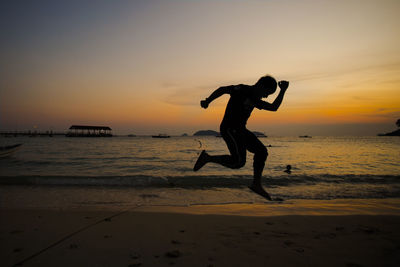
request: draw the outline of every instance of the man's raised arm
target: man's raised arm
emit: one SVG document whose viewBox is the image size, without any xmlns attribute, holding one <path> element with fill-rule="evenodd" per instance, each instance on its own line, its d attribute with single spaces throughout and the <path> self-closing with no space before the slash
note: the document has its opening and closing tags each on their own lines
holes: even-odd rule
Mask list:
<svg viewBox="0 0 400 267">
<path fill-rule="evenodd" d="M 200 103 L 201 107 L 202 107 L 206 109 L 211 102 L 217 98 L 223 95 L 224 94 L 228 94 L 231 92 L 231 88 L 234 86 L 224 86 L 217 89 L 207 98 L 203 100 L 202 99 Z"/>
<path fill-rule="evenodd" d="M 287 81 L 280 81 L 278 84 L 281 90 L 280 91 L 278 95 L 272 104 L 264 101 L 260 101 L 260 102 L 256 107 L 260 109 L 272 111 L 277 111 L 281 104 L 285 93 L 289 85 L 289 82 Z"/>
</svg>

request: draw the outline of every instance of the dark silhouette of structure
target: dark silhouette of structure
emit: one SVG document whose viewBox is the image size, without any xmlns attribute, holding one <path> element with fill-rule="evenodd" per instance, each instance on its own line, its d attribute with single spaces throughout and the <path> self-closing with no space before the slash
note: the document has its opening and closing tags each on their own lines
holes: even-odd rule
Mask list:
<svg viewBox="0 0 400 267">
<path fill-rule="evenodd" d="M 56 135 L 65 135 L 65 133 L 63 132 L 54 132 L 51 130 L 43 131 L 45 132 L 28 130 L 26 131 L 2 131 L 0 132 L 0 136 L 10 137 L 25 136 L 34 137 L 38 136 L 43 137 L 52 137 Z"/>
<path fill-rule="evenodd" d="M 264 76 L 259 79 L 256 84 L 250 86 L 242 84 L 238 85 L 224 86 L 217 89 L 207 98 L 200 102 L 201 107 L 206 109 L 213 100 L 225 94 L 229 94 L 230 98 L 227 104 L 224 117 L 220 126 L 220 132 L 230 152 L 230 155 L 209 155 L 204 149 L 201 153 L 193 169 L 195 172 L 211 161 L 229 168 L 235 169 L 243 167 L 246 161 L 246 151 L 248 150 L 254 154 L 253 169 L 254 167 L 254 177 L 252 185 L 248 187 L 256 193 L 271 201 L 272 199 L 269 194 L 263 189 L 261 182 L 262 173 L 268 154 L 267 149 L 254 133 L 246 129 L 246 123 L 254 108 L 271 111 L 277 111 L 281 104 L 285 93 L 289 85 L 289 81 L 281 81 L 277 83 L 273 77 L 269 76 Z M 280 91 L 273 103 L 267 103 L 261 99 L 272 94 L 276 91 L 277 85 L 280 87 Z"/>
<path fill-rule="evenodd" d="M 69 128 L 69 132 L 65 135 L 68 137 L 112 137 L 112 130 L 110 127 L 106 126 L 91 126 L 77 125 L 73 125 Z"/>
</svg>

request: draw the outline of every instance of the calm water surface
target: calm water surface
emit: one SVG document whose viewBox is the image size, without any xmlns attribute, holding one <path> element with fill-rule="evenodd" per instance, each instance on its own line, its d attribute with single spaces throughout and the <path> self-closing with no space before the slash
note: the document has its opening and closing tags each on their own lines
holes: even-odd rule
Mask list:
<svg viewBox="0 0 400 267">
<path fill-rule="evenodd" d="M 78 138 L 54 137 L 14 137 L 0 139 L 0 145 L 23 143 L 23 147 L 11 157 L 0 160 L 0 184 L 18 183 L 27 184 L 126 186 L 135 187 L 140 186 L 151 187 L 174 186 L 187 189 L 193 187 L 220 188 L 242 188 L 249 184 L 252 178 L 252 154 L 248 153 L 246 166 L 239 170 L 232 170 L 213 164 L 207 165 L 198 172 L 193 172 L 192 167 L 201 150 L 205 149 L 211 154 L 224 154 L 228 152 L 224 142 L 221 138 L 209 137 L 173 137 L 166 139 L 155 139 L 148 137 Z M 310 138 L 288 137 L 259 138 L 268 147 L 269 155 L 264 173 L 264 184 L 273 192 L 286 198 L 315 198 L 322 199 L 354 197 L 365 197 L 374 198 L 400 197 L 400 137 L 316 137 Z M 292 175 L 283 172 L 288 164 L 292 165 Z M 235 200 L 239 191 L 232 194 L 231 200 Z"/>
<path fill-rule="evenodd" d="M 23 143 L 22 148 L 12 157 L 0 160 L 1 176 L 33 175 L 96 176 L 131 176 L 142 175 L 157 176 L 220 175 L 224 176 L 235 175 L 247 175 L 252 172 L 252 154 L 248 153 L 246 166 L 239 170 L 232 170 L 213 164 L 208 165 L 197 173 L 192 172 L 193 165 L 200 151 L 205 148 L 210 154 L 224 154 L 228 152 L 225 144 L 221 138 L 209 137 L 174 137 L 167 139 L 155 139 L 148 137 L 83 138 L 47 137 L 19 137 L 15 138 L 1 138 L 1 145 Z M 265 172 L 266 176 L 281 176 L 286 165 L 290 164 L 293 168 L 293 174 L 318 175 L 324 174 L 339 175 L 400 175 L 400 138 L 396 137 L 319 137 L 309 138 L 287 137 L 259 138 L 268 147 L 269 155 Z"/>
</svg>

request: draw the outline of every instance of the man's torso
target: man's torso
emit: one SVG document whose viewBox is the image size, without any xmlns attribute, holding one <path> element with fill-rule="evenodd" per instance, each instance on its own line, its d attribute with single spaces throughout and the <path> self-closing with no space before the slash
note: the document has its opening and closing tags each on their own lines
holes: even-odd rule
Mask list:
<svg viewBox="0 0 400 267">
<path fill-rule="evenodd" d="M 257 99 L 252 98 L 252 87 L 250 86 L 241 84 L 241 85 L 232 86 L 230 98 L 226 107 L 225 114 L 221 124 L 221 128 L 223 127 L 236 128 L 241 128 L 246 126 L 247 121 L 251 114 L 255 106 Z"/>
</svg>

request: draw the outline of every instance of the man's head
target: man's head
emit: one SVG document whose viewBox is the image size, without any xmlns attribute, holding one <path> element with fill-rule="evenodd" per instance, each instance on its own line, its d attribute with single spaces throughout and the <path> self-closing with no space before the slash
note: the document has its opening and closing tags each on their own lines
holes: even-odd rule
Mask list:
<svg viewBox="0 0 400 267">
<path fill-rule="evenodd" d="M 276 90 L 277 86 L 277 82 L 276 81 L 272 76 L 267 75 L 262 77 L 261 77 L 254 86 L 255 90 L 256 88 L 256 93 L 258 97 L 266 97 L 271 94 L 273 94 Z"/>
</svg>

